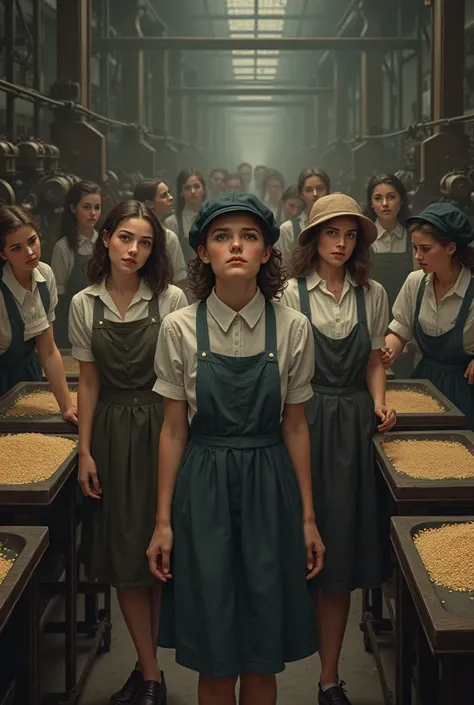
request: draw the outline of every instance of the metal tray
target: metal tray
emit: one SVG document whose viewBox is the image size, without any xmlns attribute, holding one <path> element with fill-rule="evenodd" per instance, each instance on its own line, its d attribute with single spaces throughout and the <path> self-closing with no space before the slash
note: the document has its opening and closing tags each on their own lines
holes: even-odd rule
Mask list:
<svg viewBox="0 0 474 705">
<path fill-rule="evenodd" d="M 16 433 L 21 432 L 55 434 L 78 434 L 78 429 L 74 424 L 66 422 L 60 414 L 47 416 L 26 416 L 20 417 L 8 416 L 7 412 L 16 402 L 20 397 L 30 393 L 41 391 L 51 391 L 48 382 L 21 382 L 0 398 L 0 433 Z M 77 391 L 77 384 L 70 385 L 72 391 Z"/>
<path fill-rule="evenodd" d="M 465 415 L 450 401 L 428 380 L 423 379 L 391 380 L 387 379 L 387 390 L 400 389 L 409 388 L 427 394 L 433 398 L 444 407 L 445 411 L 433 413 L 397 413 L 397 424 L 394 429 L 395 431 L 416 430 L 428 430 L 440 428 L 463 428 L 465 425 Z"/>
<path fill-rule="evenodd" d="M 11 613 L 22 594 L 34 571 L 37 567 L 48 546 L 48 529 L 44 527 L 0 527 L 0 542 L 3 552 L 16 560 L 0 586 L 0 634 Z"/>
<path fill-rule="evenodd" d="M 395 431 L 388 434 L 375 434 L 374 439 L 375 453 L 378 464 L 383 476 L 389 487 L 395 501 L 449 502 L 456 499 L 463 504 L 471 502 L 474 509 L 474 477 L 466 479 L 455 479 L 433 480 L 414 478 L 404 474 L 397 472 L 383 450 L 383 442 L 389 442 L 397 440 L 430 440 L 457 441 L 466 447 L 474 455 L 474 435 L 473 431 L 455 430 L 438 430 L 434 431 L 402 432 Z"/>
<path fill-rule="evenodd" d="M 0 506 L 20 506 L 47 505 L 51 504 L 77 466 L 78 455 L 76 447 L 69 455 L 50 478 L 36 483 L 32 483 L 17 485 L 12 485 L 0 484 Z M 77 436 L 65 434 L 51 434 L 70 439 L 77 442 Z M 32 452 L 32 462 L 34 462 L 34 455 Z M 2 433 L 0 436 L 11 435 Z"/>
<path fill-rule="evenodd" d="M 425 633 L 434 653 L 467 652 L 474 653 L 474 602 L 472 594 L 453 591 L 433 585 L 428 575 L 413 540 L 414 535 L 426 528 L 437 528 L 445 524 L 456 524 L 474 521 L 474 516 L 454 517 L 393 517 L 391 527 L 391 537 L 398 563 L 409 589 Z"/>
</svg>

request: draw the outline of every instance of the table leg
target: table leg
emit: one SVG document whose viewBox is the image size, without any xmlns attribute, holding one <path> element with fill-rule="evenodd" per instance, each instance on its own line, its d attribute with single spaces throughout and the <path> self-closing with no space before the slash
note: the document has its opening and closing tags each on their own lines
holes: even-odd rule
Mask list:
<svg viewBox="0 0 474 705">
<path fill-rule="evenodd" d="M 414 626 L 416 617 L 412 600 L 401 569 L 397 565 L 396 570 L 396 651 L 396 668 L 395 701 L 395 705 L 411 705 L 412 701 L 412 679 L 411 675 L 413 646 Z"/>
</svg>

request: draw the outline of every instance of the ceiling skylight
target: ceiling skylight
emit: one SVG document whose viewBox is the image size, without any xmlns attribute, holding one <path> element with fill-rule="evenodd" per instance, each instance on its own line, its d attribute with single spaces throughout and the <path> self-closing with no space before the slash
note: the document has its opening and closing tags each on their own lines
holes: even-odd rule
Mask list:
<svg viewBox="0 0 474 705">
<path fill-rule="evenodd" d="M 283 36 L 284 18 L 289 0 L 226 0 L 229 19 L 229 33 L 231 37 L 248 38 L 256 37 L 277 38 Z M 267 50 L 268 51 L 232 51 L 234 77 L 238 80 L 265 80 L 270 81 L 275 79 L 279 60 L 279 51 Z M 274 19 L 260 19 L 260 15 L 275 15 Z M 257 9 L 257 13 L 254 19 L 248 19 L 248 15 L 253 15 Z M 246 19 L 239 19 L 239 15 L 245 15 Z"/>
</svg>

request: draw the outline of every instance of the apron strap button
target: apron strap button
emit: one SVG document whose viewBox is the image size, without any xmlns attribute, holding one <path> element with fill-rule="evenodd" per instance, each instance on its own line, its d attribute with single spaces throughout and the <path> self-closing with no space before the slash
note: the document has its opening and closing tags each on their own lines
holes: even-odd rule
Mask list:
<svg viewBox="0 0 474 705">
<path fill-rule="evenodd" d="M 206 352 L 202 352 L 201 355 L 202 357 L 206 357 L 207 355 L 207 353 Z"/>
<path fill-rule="evenodd" d="M 102 326 L 103 325 L 103 321 L 101 320 L 98 321 L 99 326 Z"/>
<path fill-rule="evenodd" d="M 271 352 L 268 354 L 269 358 L 274 358 L 274 354 Z"/>
</svg>

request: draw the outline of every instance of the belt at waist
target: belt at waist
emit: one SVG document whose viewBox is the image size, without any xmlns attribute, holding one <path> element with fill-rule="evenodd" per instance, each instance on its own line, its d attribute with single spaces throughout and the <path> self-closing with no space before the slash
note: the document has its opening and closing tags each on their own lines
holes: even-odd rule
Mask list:
<svg viewBox="0 0 474 705">
<path fill-rule="evenodd" d="M 99 401 L 108 404 L 113 404 L 123 406 L 142 406 L 154 404 L 162 402 L 162 397 L 151 389 L 149 390 L 125 390 L 110 388 L 106 388 L 102 387 L 100 391 Z"/>
<path fill-rule="evenodd" d="M 342 396 L 349 396 L 363 391 L 367 391 L 367 387 L 365 383 L 344 387 L 335 387 L 329 386 L 319 385 L 312 383 L 312 389 L 315 394 L 331 395 Z"/>
<path fill-rule="evenodd" d="M 466 362 L 464 363 L 455 364 L 440 362 L 434 360 L 426 357 L 422 357 L 420 364 L 421 365 L 425 364 L 436 369 L 444 370 L 449 371 L 461 371 L 464 373 L 468 365 L 472 358 L 466 357 Z"/>
<path fill-rule="evenodd" d="M 283 439 L 279 433 L 253 437 L 234 437 L 212 436 L 201 434 L 195 434 L 191 433 L 189 441 L 201 445 L 224 448 L 244 449 L 261 448 L 281 444 Z"/>
</svg>

